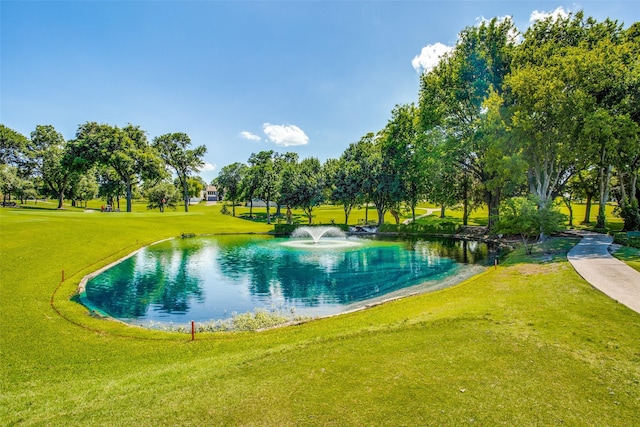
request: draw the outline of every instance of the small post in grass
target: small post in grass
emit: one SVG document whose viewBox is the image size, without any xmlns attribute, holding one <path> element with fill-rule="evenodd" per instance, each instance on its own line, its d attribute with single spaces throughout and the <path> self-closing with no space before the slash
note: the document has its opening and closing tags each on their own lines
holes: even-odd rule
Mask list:
<svg viewBox="0 0 640 427">
<path fill-rule="evenodd" d="M 496 257 L 494 260 L 494 269 L 497 269 L 498 261 L 498 260 Z"/>
<path fill-rule="evenodd" d="M 190 340 L 194 341 L 195 339 L 195 323 L 192 319 L 191 324 L 191 331 L 192 339 Z"/>
<path fill-rule="evenodd" d="M 62 271 L 61 277 L 61 281 L 64 282 L 65 278 L 64 268 Z"/>
</svg>

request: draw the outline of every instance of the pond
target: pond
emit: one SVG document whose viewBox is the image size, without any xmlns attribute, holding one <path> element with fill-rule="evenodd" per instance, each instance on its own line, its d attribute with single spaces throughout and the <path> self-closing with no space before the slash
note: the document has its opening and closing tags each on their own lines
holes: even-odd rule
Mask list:
<svg viewBox="0 0 640 427">
<path fill-rule="evenodd" d="M 340 238 L 326 238 L 315 244 L 303 240 L 257 235 L 235 235 L 171 240 L 146 247 L 88 281 L 80 300 L 91 309 L 129 323 L 140 324 L 187 324 L 191 321 L 206 322 L 228 319 L 234 313 L 250 312 L 257 308 L 295 311 L 296 315 L 315 317 L 335 314 L 393 296 L 442 288 L 478 272 L 490 257 L 488 247 L 481 243 L 442 239 Z"/>
</svg>

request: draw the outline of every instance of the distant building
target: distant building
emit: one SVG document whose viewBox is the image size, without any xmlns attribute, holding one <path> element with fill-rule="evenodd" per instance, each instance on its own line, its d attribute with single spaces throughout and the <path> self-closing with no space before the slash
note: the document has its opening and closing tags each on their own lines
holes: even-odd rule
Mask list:
<svg viewBox="0 0 640 427">
<path fill-rule="evenodd" d="M 264 200 L 258 199 L 253 199 L 253 206 L 254 208 L 258 207 L 258 208 L 262 207 L 266 207 L 266 203 Z M 273 201 L 270 201 L 269 204 L 270 207 L 274 207 L 277 208 L 277 203 Z M 248 200 L 245 204 L 245 206 L 249 207 L 251 203 Z"/>
<path fill-rule="evenodd" d="M 206 201 L 220 201 L 223 199 L 222 198 L 218 191 L 217 187 L 213 186 L 207 186 L 206 193 Z"/>
</svg>

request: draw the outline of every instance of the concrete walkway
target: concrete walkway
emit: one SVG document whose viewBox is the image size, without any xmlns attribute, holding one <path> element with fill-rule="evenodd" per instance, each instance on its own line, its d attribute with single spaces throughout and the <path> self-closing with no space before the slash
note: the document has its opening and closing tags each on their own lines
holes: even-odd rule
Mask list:
<svg viewBox="0 0 640 427">
<path fill-rule="evenodd" d="M 633 269 L 623 262 L 613 257 L 608 250 L 614 238 L 610 236 L 589 232 L 575 232 L 582 238 L 581 242 L 569 251 L 567 258 L 577 272 L 590 284 L 615 300 L 640 313 L 640 273 Z"/>
<path fill-rule="evenodd" d="M 416 208 L 418 209 L 422 209 L 426 211 L 426 213 L 418 216 L 416 216 L 416 220 L 429 216 L 435 212 L 441 210 L 438 208 Z M 408 225 L 414 220 L 411 218 L 403 221 L 403 225 Z"/>
</svg>

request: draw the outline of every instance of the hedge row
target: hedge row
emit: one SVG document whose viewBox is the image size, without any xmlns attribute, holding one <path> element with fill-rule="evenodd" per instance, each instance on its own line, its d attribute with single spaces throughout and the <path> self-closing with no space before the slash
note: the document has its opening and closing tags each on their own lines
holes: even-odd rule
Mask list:
<svg viewBox="0 0 640 427">
<path fill-rule="evenodd" d="M 613 235 L 614 239 L 614 243 L 620 244 L 622 245 L 634 247 L 640 249 L 640 237 L 634 236 L 629 237 L 626 232 L 620 232 Z"/>
<path fill-rule="evenodd" d="M 455 234 L 458 230 L 458 223 L 447 221 L 442 221 L 440 222 L 427 224 L 411 223 L 407 225 L 401 224 L 383 224 L 379 229 L 380 232 L 390 232 L 404 234 Z"/>
</svg>

